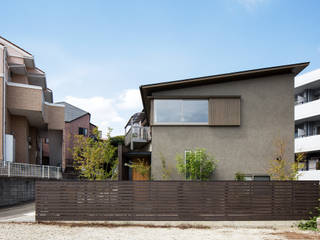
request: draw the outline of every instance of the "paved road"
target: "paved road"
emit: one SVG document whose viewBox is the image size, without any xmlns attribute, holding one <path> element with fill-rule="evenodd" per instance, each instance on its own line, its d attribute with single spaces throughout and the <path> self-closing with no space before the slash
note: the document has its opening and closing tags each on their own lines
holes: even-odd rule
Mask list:
<svg viewBox="0 0 320 240">
<path fill-rule="evenodd" d="M 0 222 L 31 222 L 35 221 L 35 205 L 33 201 L 32 203 L 28 203 L 10 207 L 6 208 L 0 208 Z"/>
</svg>

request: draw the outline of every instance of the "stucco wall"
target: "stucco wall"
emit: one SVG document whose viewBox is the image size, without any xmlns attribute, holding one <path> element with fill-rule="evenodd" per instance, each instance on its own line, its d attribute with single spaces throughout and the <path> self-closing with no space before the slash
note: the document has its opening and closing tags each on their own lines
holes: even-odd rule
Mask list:
<svg viewBox="0 0 320 240">
<path fill-rule="evenodd" d="M 269 167 L 269 161 L 273 158 L 276 151 L 275 145 L 275 141 L 282 139 L 286 142 L 286 151 L 288 160 L 294 162 L 294 75 L 283 75 L 257 79 L 238 81 L 179 89 L 154 93 L 154 95 L 237 95 L 241 95 L 241 123 L 240 127 L 219 127 L 197 126 L 152 126 L 152 176 L 156 179 L 161 179 L 161 153 L 165 157 L 168 167 L 172 169 L 172 179 L 181 179 L 176 170 L 176 154 L 183 154 L 186 149 L 205 148 L 219 161 L 218 166 L 214 175 L 214 179 L 225 180 L 230 180 L 234 179 L 235 173 L 239 171 L 248 174 L 266 174 Z"/>
</svg>

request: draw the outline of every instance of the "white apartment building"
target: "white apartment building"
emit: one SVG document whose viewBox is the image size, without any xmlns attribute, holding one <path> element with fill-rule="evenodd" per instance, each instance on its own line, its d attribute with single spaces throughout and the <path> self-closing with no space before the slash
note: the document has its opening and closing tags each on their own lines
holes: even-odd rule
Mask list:
<svg viewBox="0 0 320 240">
<path fill-rule="evenodd" d="M 300 75 L 295 78 L 295 153 L 306 153 L 306 161 L 303 168 L 299 176 L 299 180 L 320 180 L 320 69 L 319 69 Z"/>
</svg>

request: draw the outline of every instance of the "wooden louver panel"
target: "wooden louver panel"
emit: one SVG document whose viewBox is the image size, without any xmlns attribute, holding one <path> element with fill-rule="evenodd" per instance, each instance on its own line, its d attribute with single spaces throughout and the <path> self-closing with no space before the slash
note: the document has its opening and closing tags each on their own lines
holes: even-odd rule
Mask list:
<svg viewBox="0 0 320 240">
<path fill-rule="evenodd" d="M 213 126 L 239 126 L 240 124 L 240 98 L 212 98 L 210 99 L 209 100 L 209 124 Z"/>
</svg>

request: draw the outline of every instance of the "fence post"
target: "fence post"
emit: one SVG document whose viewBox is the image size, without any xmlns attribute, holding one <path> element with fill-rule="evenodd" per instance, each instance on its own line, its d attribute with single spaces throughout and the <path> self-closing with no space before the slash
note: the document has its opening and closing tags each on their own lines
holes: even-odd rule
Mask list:
<svg viewBox="0 0 320 240">
<path fill-rule="evenodd" d="M 44 178 L 44 165 L 42 165 L 42 178 Z"/>
<path fill-rule="evenodd" d="M 48 166 L 48 180 L 50 177 L 49 178 L 50 171 L 50 166 Z"/>
<path fill-rule="evenodd" d="M 10 177 L 10 162 L 8 162 L 8 177 Z"/>
</svg>

